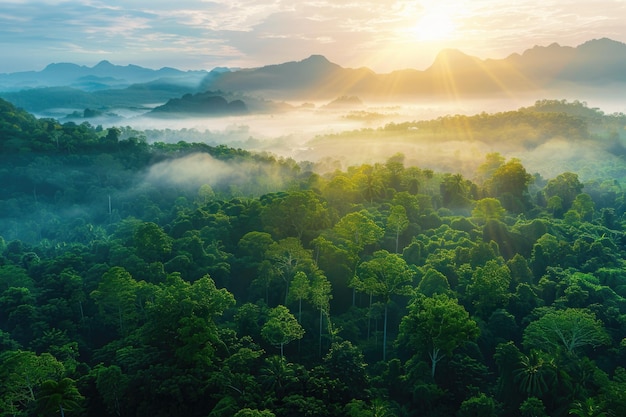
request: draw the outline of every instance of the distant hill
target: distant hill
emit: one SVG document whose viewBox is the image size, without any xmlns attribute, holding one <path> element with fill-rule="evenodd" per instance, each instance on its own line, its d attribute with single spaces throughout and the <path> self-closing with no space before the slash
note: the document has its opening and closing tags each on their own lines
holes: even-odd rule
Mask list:
<svg viewBox="0 0 626 417">
<path fill-rule="evenodd" d="M 615 83 L 626 83 L 626 44 L 605 38 L 587 42 L 575 48 L 554 44 L 547 46 L 536 46 L 521 54 L 513 54 L 503 59 L 482 59 L 465 54 L 457 50 L 443 50 L 427 70 L 404 69 L 385 74 L 377 74 L 367 68 L 353 69 L 343 68 L 320 56 L 314 55 L 301 61 L 225 73 L 202 83 L 202 87 L 207 89 L 264 94 L 271 97 L 292 98 L 326 99 L 344 95 L 355 95 L 366 98 L 410 97 L 420 96 L 443 97 L 479 96 L 551 89 L 568 88 L 573 84 L 583 87 L 605 87 Z"/>
<path fill-rule="evenodd" d="M 153 109 L 148 115 L 153 116 L 161 116 L 185 114 L 196 116 L 212 116 L 239 115 L 249 113 L 245 103 L 240 100 L 234 100 L 229 102 L 223 97 L 210 92 L 205 93 L 200 93 L 195 95 L 187 94 L 180 98 L 171 99 L 166 103 Z"/>
<path fill-rule="evenodd" d="M 16 91 L 31 88 L 69 86 L 88 91 L 94 91 L 109 88 L 122 88 L 139 83 L 146 83 L 162 79 L 175 84 L 197 86 L 199 82 L 208 75 L 208 71 L 184 71 L 167 67 L 155 70 L 133 65 L 122 66 L 116 65 L 104 60 L 92 67 L 82 66 L 70 63 L 54 63 L 49 65 L 41 71 L 31 71 L 6 74 L 0 74 L 0 91 Z"/>
</svg>

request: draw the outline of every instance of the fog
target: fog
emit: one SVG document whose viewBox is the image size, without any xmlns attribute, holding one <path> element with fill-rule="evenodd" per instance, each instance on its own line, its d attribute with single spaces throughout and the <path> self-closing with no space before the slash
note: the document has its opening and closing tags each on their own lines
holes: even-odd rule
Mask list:
<svg viewBox="0 0 626 417">
<path fill-rule="evenodd" d="M 173 186 L 194 191 L 207 184 L 218 191 L 226 191 L 230 194 L 258 195 L 282 189 L 290 179 L 284 177 L 276 166 L 260 162 L 240 161 L 223 161 L 216 159 L 205 153 L 196 153 L 175 159 L 163 161 L 151 166 L 144 179 L 145 184 L 157 186 Z"/>
<path fill-rule="evenodd" d="M 593 178 L 593 170 L 585 169 L 587 162 L 595 165 L 599 161 L 619 163 L 617 158 L 595 143 L 573 142 L 559 135 L 530 148 L 505 141 L 485 141 L 470 134 L 457 140 L 449 138 L 433 138 L 368 134 L 391 123 L 397 123 L 432 120 L 449 115 L 475 115 L 483 113 L 492 114 L 532 106 L 538 97 L 527 97 L 419 103 L 415 102 L 365 103 L 359 106 L 333 108 L 326 103 L 291 102 L 295 110 L 273 114 L 253 114 L 229 117 L 193 117 L 159 118 L 136 115 L 124 119 L 122 123 L 118 120 L 98 120 L 103 126 L 126 125 L 145 132 L 147 141 L 175 143 L 180 141 L 199 142 L 270 153 L 277 156 L 315 163 L 320 171 L 368 163 L 384 162 L 389 157 L 399 152 L 405 154 L 405 165 L 431 169 L 442 172 L 457 172 L 471 177 L 476 167 L 483 162 L 487 153 L 498 152 L 507 158 L 518 157 L 529 171 L 550 178 L 570 169 Z M 233 180 L 233 175 L 242 171 L 229 172 L 227 167 L 218 165 L 216 161 L 183 161 L 182 167 L 156 168 L 163 180 L 166 176 L 188 178 L 188 167 L 198 165 L 199 171 L 191 175 L 195 179 L 208 175 L 201 170 L 214 171 L 213 181 Z M 588 104 L 588 108 L 599 108 L 606 114 L 626 111 L 626 105 L 615 97 L 607 96 L 592 100 L 577 99 Z"/>
</svg>

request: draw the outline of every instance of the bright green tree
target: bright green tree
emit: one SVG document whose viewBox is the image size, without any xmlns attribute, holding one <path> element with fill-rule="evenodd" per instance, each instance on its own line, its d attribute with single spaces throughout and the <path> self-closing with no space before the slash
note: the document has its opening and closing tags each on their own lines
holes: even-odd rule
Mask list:
<svg viewBox="0 0 626 417">
<path fill-rule="evenodd" d="M 40 395 L 37 402 L 37 411 L 39 415 L 47 415 L 58 412 L 60 413 L 61 417 L 65 417 L 66 411 L 71 412 L 80 410 L 80 404 L 84 398 L 77 389 L 75 381 L 70 378 L 63 378 L 59 381 L 53 380 L 47 380 L 42 383 Z"/>
<path fill-rule="evenodd" d="M 484 198 L 476 202 L 472 211 L 472 217 L 484 223 L 490 220 L 502 220 L 506 212 L 499 200 L 495 198 Z"/>
<path fill-rule="evenodd" d="M 542 317 L 530 323 L 524 331 L 523 339 L 524 347 L 540 349 L 554 354 L 561 350 L 571 354 L 577 354 L 584 347 L 595 347 L 608 344 L 610 340 L 602 322 L 596 318 L 595 314 L 586 309 L 570 308 L 563 310 L 548 309 Z"/>
</svg>

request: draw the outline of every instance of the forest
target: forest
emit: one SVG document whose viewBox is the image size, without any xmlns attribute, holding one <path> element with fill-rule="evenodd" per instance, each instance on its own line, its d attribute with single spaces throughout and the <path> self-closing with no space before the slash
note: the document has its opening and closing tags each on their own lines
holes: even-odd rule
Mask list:
<svg viewBox="0 0 626 417">
<path fill-rule="evenodd" d="M 160 142 L 128 127 L 103 127 L 36 117 L 0 99 L 0 417 L 47 416 L 264 417 L 321 416 L 375 417 L 626 416 L 626 203 L 624 147 L 626 115 L 604 113 L 579 102 L 544 100 L 517 111 L 402 123 L 320 137 L 316 141 L 351 142 L 355 138 L 400 135 L 408 142 L 426 137 L 466 140 L 470 137 L 521 149 L 535 148 L 556 136 L 603 151 L 612 158 L 591 160 L 550 177 L 528 170 L 520 158 L 487 152 L 471 173 L 441 171 L 411 164 L 401 151 L 384 161 L 320 170 L 320 164 L 201 142 L 199 132 L 180 132 L 198 141 Z M 175 131 L 149 133 L 176 137 Z"/>
</svg>

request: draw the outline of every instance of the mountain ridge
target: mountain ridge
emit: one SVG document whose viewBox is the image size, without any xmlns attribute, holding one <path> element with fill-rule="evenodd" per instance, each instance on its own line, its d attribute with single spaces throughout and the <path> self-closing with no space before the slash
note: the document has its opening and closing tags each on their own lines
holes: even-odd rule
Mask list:
<svg viewBox="0 0 626 417">
<path fill-rule="evenodd" d="M 322 55 L 314 54 L 304 59 L 252 68 L 234 69 L 218 67 L 210 71 L 183 71 L 168 67 L 155 70 L 133 65 L 120 66 L 104 60 L 91 67 L 68 63 L 52 63 L 42 70 L 0 75 L 0 96 L 30 111 L 40 112 L 52 107 L 81 109 L 99 104 L 101 109 L 129 106 L 142 107 L 150 103 L 164 103 L 170 99 L 210 91 L 222 92 L 280 101 L 298 100 L 311 101 L 329 101 L 341 96 L 355 96 L 365 100 L 428 99 L 453 99 L 483 97 L 509 97 L 516 94 L 545 95 L 546 91 L 560 95 L 572 95 L 579 91 L 592 91 L 604 89 L 614 94 L 626 89 L 626 44 L 606 38 L 593 39 L 575 47 L 552 43 L 545 46 L 537 45 L 520 53 L 514 53 L 499 59 L 490 58 L 484 59 L 450 48 L 441 50 L 430 66 L 425 69 L 401 69 L 386 73 L 377 73 L 367 67 L 347 68 L 332 62 Z M 27 83 L 49 75 L 45 84 L 34 87 Z M 75 95 L 68 88 L 81 93 Z M 11 89 L 2 89 L 8 84 Z"/>
<path fill-rule="evenodd" d="M 426 96 L 467 96 L 501 94 L 555 88 L 573 83 L 591 87 L 626 81 L 626 44 L 606 38 L 589 40 L 576 47 L 562 46 L 556 43 L 545 46 L 534 46 L 521 54 L 515 53 L 501 59 L 482 59 L 465 53 L 457 49 L 442 49 L 430 66 L 423 70 L 413 69 L 402 69 L 382 74 L 376 73 L 368 68 L 343 68 L 319 56 L 313 55 L 303 60 L 226 73 L 202 84 L 202 88 L 250 93 L 269 94 L 279 98 L 295 98 L 306 93 L 313 98 L 332 98 L 341 95 L 380 96 L 394 97 L 411 95 Z M 315 63 L 316 72 L 311 70 L 311 61 Z"/>
<path fill-rule="evenodd" d="M 112 64 L 109 60 L 103 60 L 91 67 L 67 62 L 50 63 L 42 71 L 26 71 L 0 74 L 0 91 L 17 91 L 21 89 L 33 88 L 71 86 L 83 86 L 83 91 L 91 91 L 85 87 L 81 81 L 86 77 L 95 77 L 101 80 L 103 88 L 122 88 L 139 83 L 145 83 L 165 78 L 175 80 L 180 83 L 191 84 L 197 84 L 210 73 L 205 70 L 193 70 L 185 71 L 166 66 L 156 70 L 130 64 L 125 66 Z"/>
</svg>

